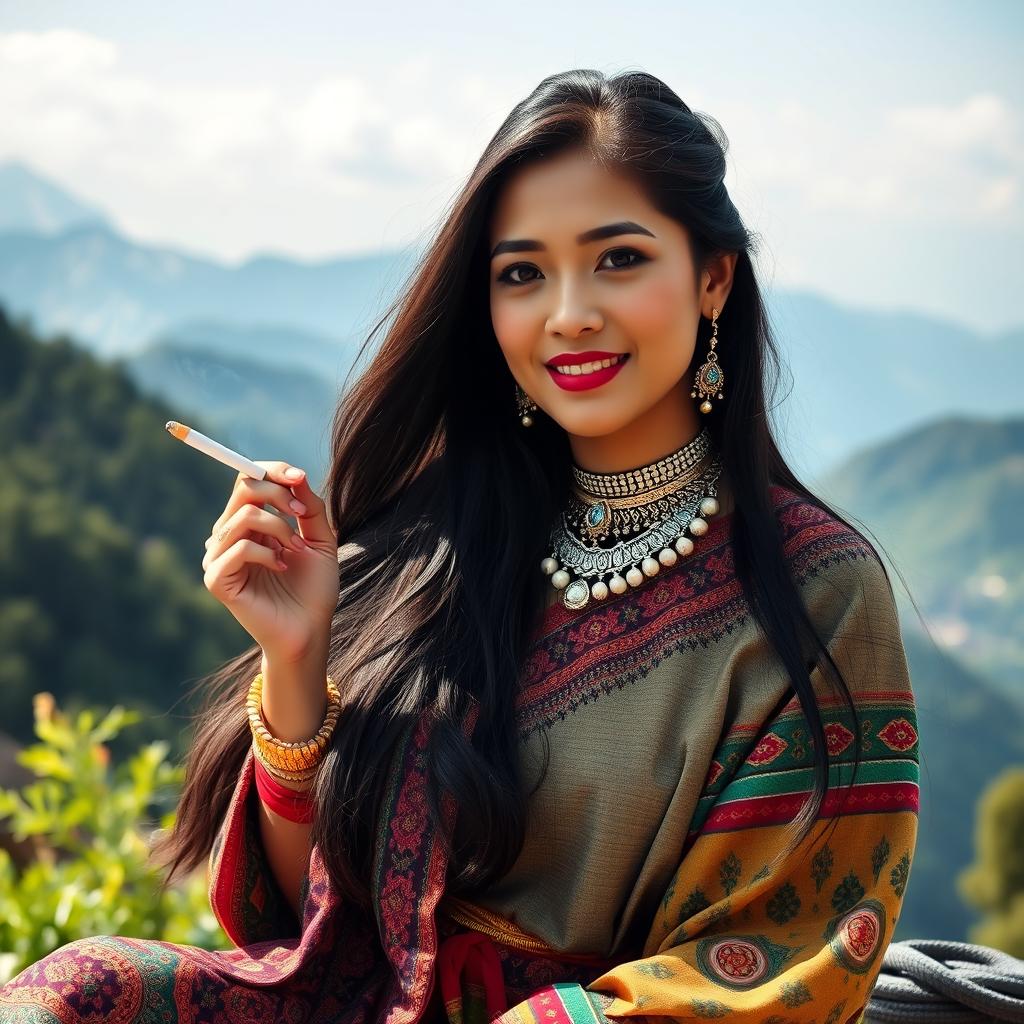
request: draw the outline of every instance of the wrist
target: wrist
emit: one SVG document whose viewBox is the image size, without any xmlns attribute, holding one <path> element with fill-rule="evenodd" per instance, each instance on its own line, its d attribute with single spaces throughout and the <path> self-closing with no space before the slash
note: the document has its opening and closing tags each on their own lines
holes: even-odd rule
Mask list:
<svg viewBox="0 0 1024 1024">
<path fill-rule="evenodd" d="M 327 659 L 326 650 L 301 660 L 279 661 L 265 654 L 262 659 L 263 680 L 260 712 L 268 730 L 278 739 L 287 742 L 302 742 L 315 735 L 323 723 L 328 709 L 327 686 Z"/>
<path fill-rule="evenodd" d="M 322 675 L 326 678 L 329 642 L 328 638 L 317 638 L 285 653 L 262 647 L 261 670 L 266 676 L 269 665 L 280 671 L 292 673 L 303 671 L 310 673 L 322 671 Z"/>
</svg>

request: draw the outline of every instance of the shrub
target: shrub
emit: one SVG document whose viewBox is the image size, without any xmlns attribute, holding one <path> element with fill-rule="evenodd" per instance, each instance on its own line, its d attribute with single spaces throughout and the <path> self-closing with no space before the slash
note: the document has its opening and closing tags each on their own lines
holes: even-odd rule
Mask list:
<svg viewBox="0 0 1024 1024">
<path fill-rule="evenodd" d="M 199 871 L 161 894 L 159 870 L 149 863 L 149 841 L 155 828 L 170 828 L 184 769 L 167 761 L 169 743 L 160 740 L 148 743 L 124 763 L 113 768 L 106 742 L 142 715 L 116 705 L 99 721 L 91 708 L 78 713 L 74 721 L 57 709 L 52 695 L 42 692 L 34 697 L 34 730 L 40 742 L 20 751 L 16 759 L 39 777 L 19 790 L 0 790 L 0 816 L 17 842 L 29 841 L 35 849 L 31 861 L 19 868 L 7 850 L 0 848 L 0 985 L 51 951 L 77 939 L 106 933 L 157 939 L 215 949 L 232 945 L 213 915 L 208 902 L 207 878 Z"/>
</svg>

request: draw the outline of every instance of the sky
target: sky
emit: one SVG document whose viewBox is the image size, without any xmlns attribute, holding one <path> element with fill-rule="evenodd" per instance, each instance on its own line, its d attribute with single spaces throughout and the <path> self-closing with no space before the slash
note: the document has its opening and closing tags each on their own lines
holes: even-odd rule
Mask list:
<svg viewBox="0 0 1024 1024">
<path fill-rule="evenodd" d="M 101 208 L 127 237 L 234 264 L 266 252 L 307 260 L 426 244 L 481 152 L 510 109 L 547 75 L 574 67 L 647 71 L 663 79 L 694 109 L 715 117 L 729 138 L 727 187 L 746 223 L 761 239 L 756 264 L 766 288 L 809 289 L 850 307 L 917 312 L 954 320 L 984 334 L 1024 326 L 1024 125 L 1022 121 L 1024 0 L 790 2 L 648 0 L 639 7 L 610 2 L 522 4 L 294 2 L 181 0 L 171 5 L 0 0 L 0 160 L 19 159 Z"/>
</svg>

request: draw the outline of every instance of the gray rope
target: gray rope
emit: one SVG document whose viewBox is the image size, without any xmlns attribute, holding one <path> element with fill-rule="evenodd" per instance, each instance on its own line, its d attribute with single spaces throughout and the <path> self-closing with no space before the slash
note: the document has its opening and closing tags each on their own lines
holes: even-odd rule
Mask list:
<svg viewBox="0 0 1024 1024">
<path fill-rule="evenodd" d="M 865 1024 L 911 1024 L 915 1022 L 959 1024 L 963 1022 L 1024 1022 L 1024 961 L 991 947 L 946 940 L 912 939 L 889 944 L 883 959 L 883 964 L 865 1011 Z"/>
</svg>

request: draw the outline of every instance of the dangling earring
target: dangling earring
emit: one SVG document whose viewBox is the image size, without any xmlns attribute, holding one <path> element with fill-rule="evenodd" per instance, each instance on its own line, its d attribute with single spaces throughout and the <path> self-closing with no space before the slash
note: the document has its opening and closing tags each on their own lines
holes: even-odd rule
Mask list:
<svg viewBox="0 0 1024 1024">
<path fill-rule="evenodd" d="M 522 425 L 526 427 L 532 426 L 534 421 L 530 413 L 537 411 L 538 407 L 526 394 L 517 382 L 515 386 L 518 411 Z"/>
<path fill-rule="evenodd" d="M 695 381 L 695 390 L 691 391 L 691 398 L 697 398 L 699 389 L 702 400 L 699 408 L 702 413 L 710 413 L 713 407 L 709 398 L 717 393 L 717 397 L 720 401 L 723 397 L 721 389 L 724 384 L 724 374 L 719 366 L 717 354 L 714 350 L 717 342 L 717 319 L 720 313 L 717 308 L 713 308 L 712 324 L 713 332 L 710 342 L 710 350 L 706 362 L 699 368 Z"/>
</svg>

